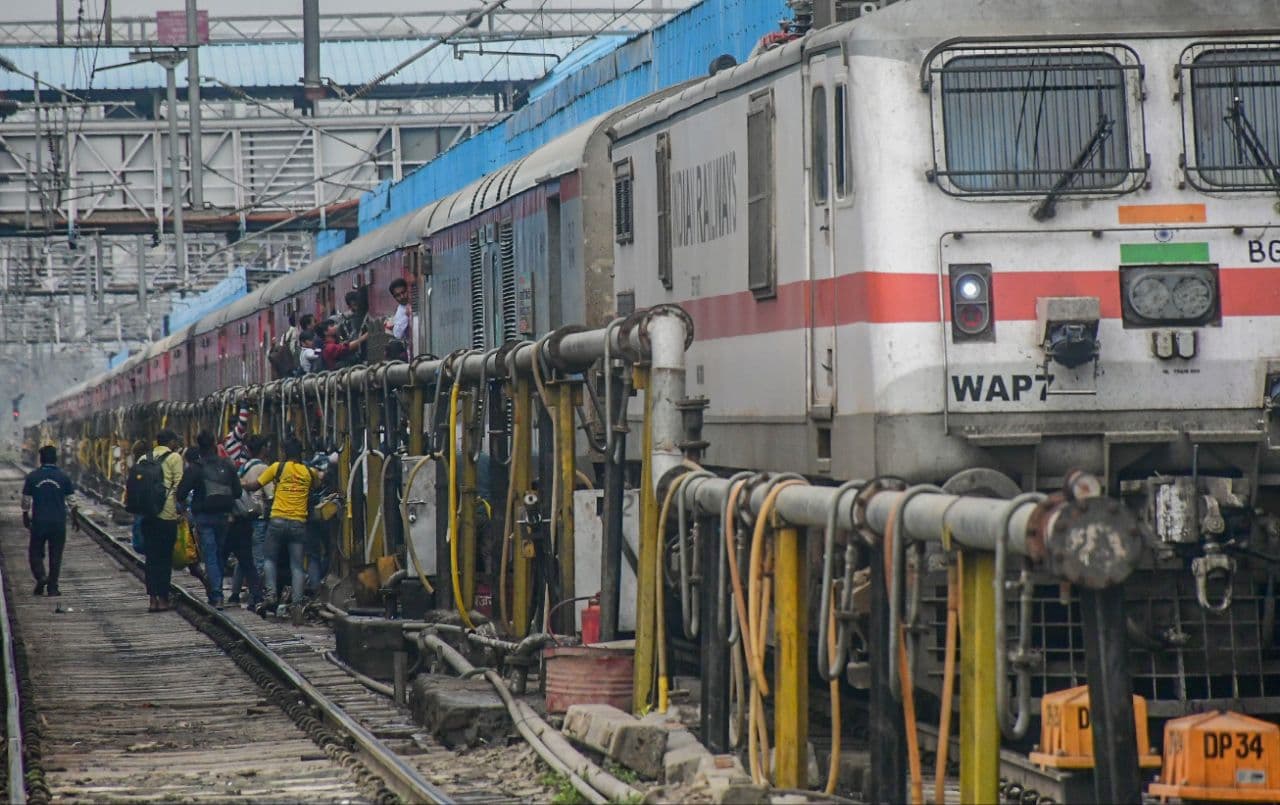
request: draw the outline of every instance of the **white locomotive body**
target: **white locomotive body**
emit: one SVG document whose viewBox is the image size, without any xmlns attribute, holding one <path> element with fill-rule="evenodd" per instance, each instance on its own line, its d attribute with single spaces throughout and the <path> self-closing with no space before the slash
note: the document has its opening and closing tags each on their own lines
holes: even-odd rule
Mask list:
<svg viewBox="0 0 1280 805">
<path fill-rule="evenodd" d="M 1197 146 L 1223 158 L 1222 131 L 1231 89 L 1190 88 L 1241 71 L 1272 82 L 1256 89 L 1253 125 L 1275 140 L 1280 93 L 1279 42 L 1261 46 L 1250 32 L 1265 24 L 1264 4 L 1237 4 L 1218 28 L 1238 28 L 1239 35 L 1204 36 L 1192 3 L 1149 3 L 1151 18 L 1134 19 L 1134 4 L 947 3 L 916 0 L 794 42 L 632 114 L 615 126 L 614 160 L 633 174 L 634 238 L 615 247 L 616 290 L 635 293 L 636 305 L 678 301 L 695 317 L 692 388 L 714 400 L 708 428 L 712 463 L 854 476 L 872 473 L 935 481 L 974 464 L 994 465 L 1032 486 L 1050 486 L 1071 465 L 1120 475 L 1135 462 L 1128 445 L 1141 444 L 1143 455 L 1186 446 L 1266 443 L 1265 414 L 1280 305 L 1280 246 L 1275 235 L 1277 183 L 1245 155 L 1230 166 L 1192 167 Z M 970 307 L 952 293 L 962 279 L 981 304 Z"/>
<path fill-rule="evenodd" d="M 1272 3 L 1243 2 L 1210 11 L 1200 2 L 1048 2 L 911 0 L 783 46 L 628 115 L 613 127 L 616 193 L 629 196 L 633 217 L 615 222 L 615 290 L 638 306 L 675 301 L 692 313 L 697 337 L 689 354 L 689 389 L 712 399 L 705 430 L 712 465 L 797 471 L 839 479 L 888 475 L 939 484 L 972 467 L 996 470 L 1013 481 L 988 491 L 1054 490 L 1070 468 L 1095 472 L 1143 513 L 1150 528 L 1152 588 L 1134 582 L 1136 631 L 1152 637 L 1145 678 L 1156 715 L 1180 711 L 1188 700 L 1244 700 L 1280 692 L 1280 667 L 1230 656 L 1244 642 L 1264 653 L 1277 643 L 1269 572 L 1256 554 L 1277 555 L 1280 424 L 1271 408 L 1280 390 L 1280 237 L 1275 230 L 1280 179 L 1280 43 Z M 1186 620 L 1229 608 L 1236 643 Z M 1075 670 L 1048 663 L 1036 693 L 1082 679 Z M 1045 628 L 1072 620 L 1066 605 L 1059 614 L 1038 610 Z"/>
</svg>

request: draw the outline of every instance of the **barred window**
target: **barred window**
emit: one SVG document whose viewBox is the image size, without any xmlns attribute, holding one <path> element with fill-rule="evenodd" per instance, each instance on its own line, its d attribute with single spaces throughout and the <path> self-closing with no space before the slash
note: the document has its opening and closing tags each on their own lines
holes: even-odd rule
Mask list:
<svg viewBox="0 0 1280 805">
<path fill-rule="evenodd" d="M 776 277 L 774 191 L 774 113 L 772 92 L 767 90 L 751 96 L 747 120 L 748 224 L 748 286 L 757 299 L 776 296 Z"/>
<path fill-rule="evenodd" d="M 630 243 L 634 240 L 633 205 L 633 185 L 632 164 L 630 158 L 614 163 L 615 219 L 615 241 L 620 244 Z"/>
<path fill-rule="evenodd" d="M 1267 47 L 1195 51 L 1189 63 L 1182 64 L 1190 82 L 1191 116 L 1190 132 L 1195 141 L 1185 149 L 1191 155 L 1187 167 L 1190 180 L 1197 185 L 1228 189 L 1280 189 L 1280 48 Z"/>
<path fill-rule="evenodd" d="M 657 135 L 655 151 L 657 211 L 658 276 L 664 288 L 670 291 L 673 287 L 673 251 L 671 205 L 671 155 L 670 136 L 668 132 L 661 132 Z"/>
<path fill-rule="evenodd" d="M 1057 50 L 993 50 L 936 59 L 931 69 L 936 113 L 941 119 L 942 136 L 935 173 L 948 191 L 970 194 L 1024 194 L 1100 192 L 1116 188 L 1145 171 L 1145 164 L 1133 165 L 1127 103 L 1129 80 L 1126 71 L 1137 71 L 1136 57 L 1121 48 L 1112 48 L 1125 56 L 1125 64 L 1113 52 Z"/>
</svg>

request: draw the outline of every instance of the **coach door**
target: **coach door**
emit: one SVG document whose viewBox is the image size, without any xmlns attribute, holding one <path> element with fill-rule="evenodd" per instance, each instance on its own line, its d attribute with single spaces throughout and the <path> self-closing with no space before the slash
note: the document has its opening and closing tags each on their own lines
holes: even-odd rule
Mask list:
<svg viewBox="0 0 1280 805">
<path fill-rule="evenodd" d="M 835 311 L 834 281 L 839 235 L 834 225 L 837 200 L 846 189 L 843 182 L 837 183 L 837 154 L 840 162 L 840 173 L 844 173 L 845 123 L 844 105 L 846 92 L 841 51 L 831 50 L 810 57 L 807 67 L 808 90 L 805 95 L 807 132 L 805 151 L 808 194 L 806 218 L 809 232 L 809 259 L 807 268 L 809 376 L 809 407 L 811 418 L 828 419 L 833 415 L 836 364 Z"/>
</svg>

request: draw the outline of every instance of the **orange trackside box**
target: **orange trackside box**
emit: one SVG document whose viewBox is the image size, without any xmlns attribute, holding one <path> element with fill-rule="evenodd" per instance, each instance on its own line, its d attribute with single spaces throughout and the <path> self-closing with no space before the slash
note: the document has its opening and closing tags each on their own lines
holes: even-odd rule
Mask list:
<svg viewBox="0 0 1280 805">
<path fill-rule="evenodd" d="M 1164 761 L 1161 777 L 1149 787 L 1149 795 L 1167 799 L 1237 802 L 1265 802 L 1280 801 L 1280 726 L 1236 713 L 1211 711 L 1168 721 L 1165 726 Z"/>
<path fill-rule="evenodd" d="M 1038 749 L 1029 755 L 1029 759 L 1039 766 L 1070 770 L 1091 769 L 1095 766 L 1088 691 L 1087 685 L 1046 694 L 1042 699 L 1041 740 Z M 1139 761 L 1142 768 L 1156 768 L 1160 766 L 1160 757 L 1151 751 L 1147 723 L 1147 705 L 1144 697 L 1133 695 L 1133 704 Z"/>
</svg>

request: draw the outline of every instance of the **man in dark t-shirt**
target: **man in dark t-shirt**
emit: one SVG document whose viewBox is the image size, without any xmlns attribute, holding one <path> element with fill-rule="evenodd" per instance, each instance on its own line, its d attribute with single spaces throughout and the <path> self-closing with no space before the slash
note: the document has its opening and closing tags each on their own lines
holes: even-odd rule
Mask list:
<svg viewBox="0 0 1280 805">
<path fill-rule="evenodd" d="M 41 466 L 26 476 L 22 492 L 23 521 L 30 531 L 29 564 L 36 583 L 34 594 L 56 596 L 60 595 L 58 582 L 63 551 L 66 539 L 66 522 L 68 510 L 68 499 L 74 494 L 75 488 L 69 477 L 57 465 L 57 449 L 52 446 L 44 446 L 39 451 Z M 45 573 L 45 556 L 47 548 L 49 569 Z"/>
</svg>

